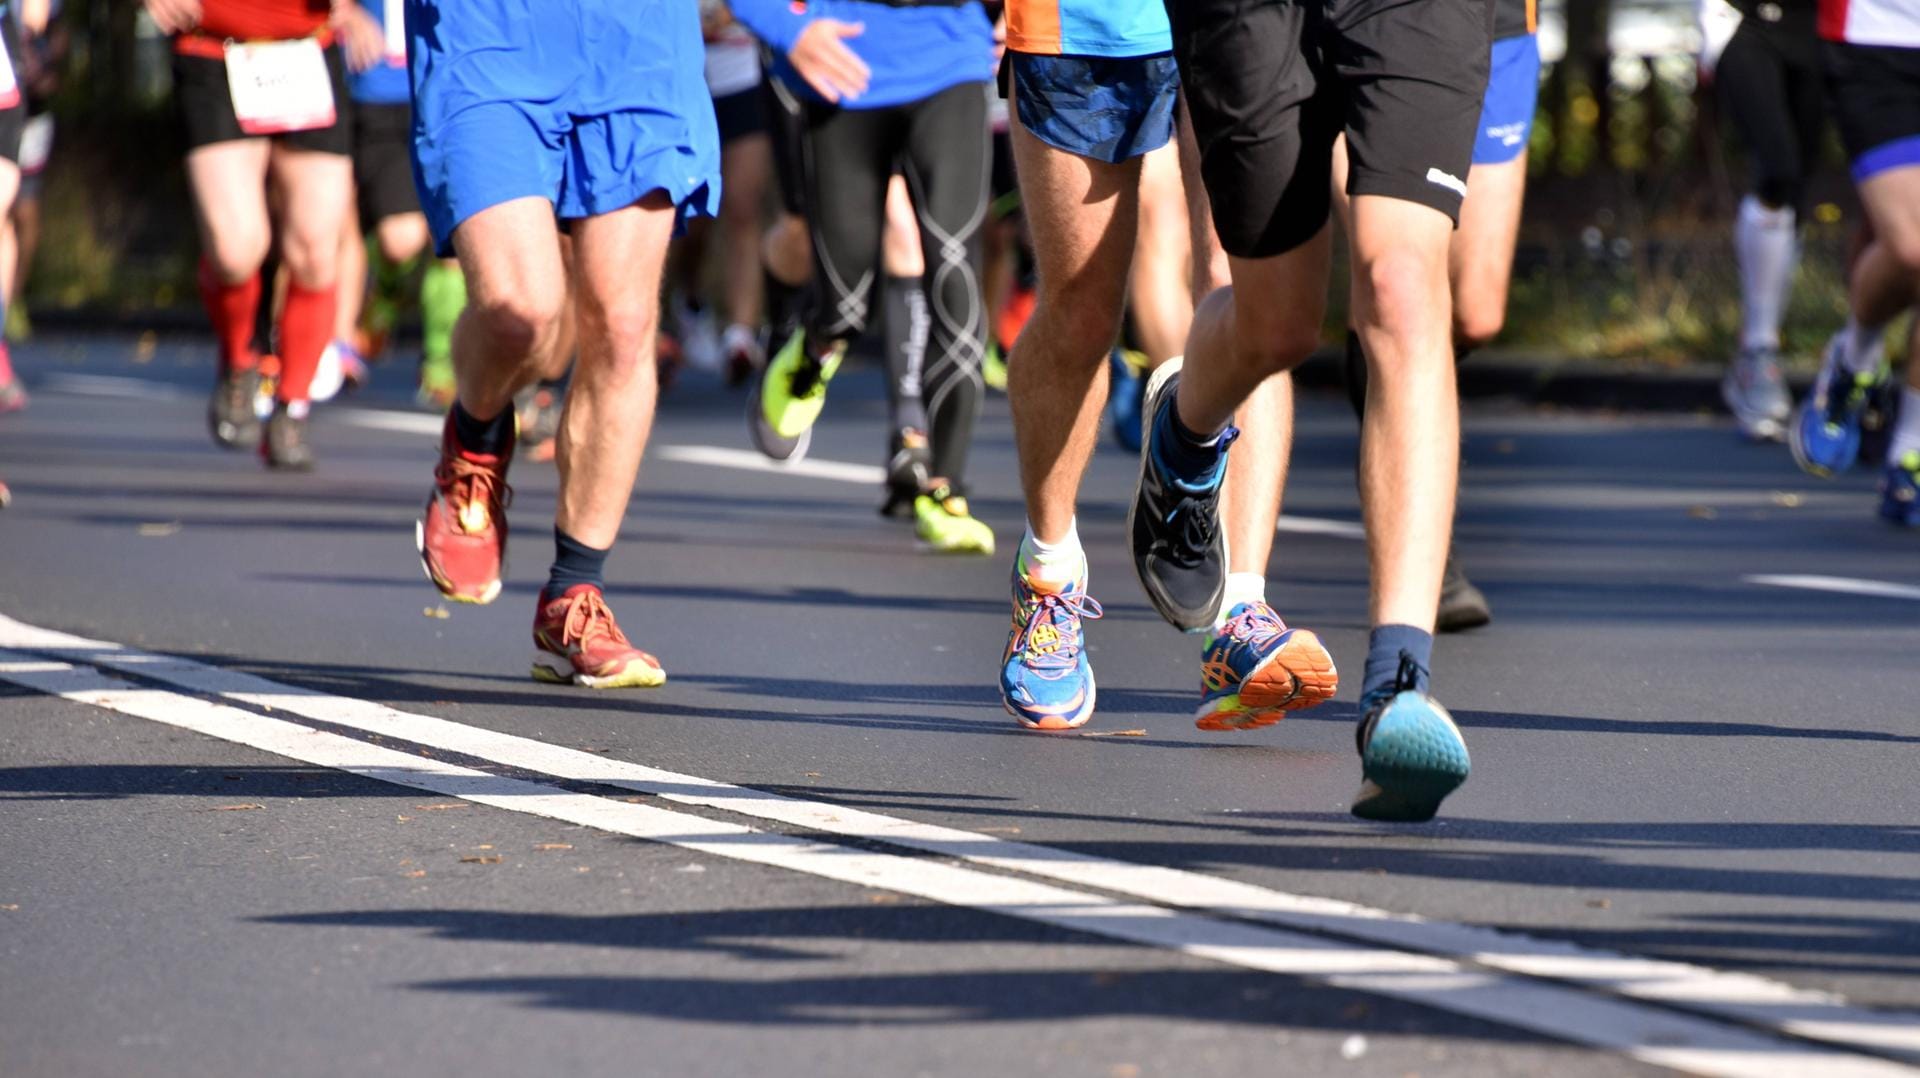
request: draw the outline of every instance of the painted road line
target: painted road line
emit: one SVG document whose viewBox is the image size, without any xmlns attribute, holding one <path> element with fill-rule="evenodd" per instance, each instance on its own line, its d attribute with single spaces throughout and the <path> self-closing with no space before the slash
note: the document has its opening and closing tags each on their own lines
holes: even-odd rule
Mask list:
<svg viewBox="0 0 1920 1078">
<path fill-rule="evenodd" d="M 0 615 L 0 646 L 41 650 L 196 692 L 559 778 L 605 785 L 843 837 L 879 842 L 1179 908 L 1251 920 L 1464 961 L 1504 972 L 1564 981 L 1582 988 L 1736 1020 L 1810 1039 L 1920 1059 L 1920 1016 L 1855 1009 L 1836 996 L 1753 976 L 1597 950 L 1474 926 L 1437 922 L 1331 899 L 1292 894 L 1184 870 L 1112 860 L 727 784 L 396 709 L 372 702 L 302 690 L 247 674 L 29 626 Z"/>
<path fill-rule="evenodd" d="M 1446 959 L 1355 944 L 1108 897 L 915 856 L 878 852 L 782 834 L 651 805 L 613 800 L 530 780 L 503 776 L 397 750 L 181 693 L 138 686 L 94 669 L 0 648 L 0 679 L 72 701 L 154 721 L 298 761 L 490 806 L 671 845 L 710 856 L 755 863 L 1199 957 L 1236 967 L 1303 978 L 1459 1014 L 1693 1073 L 1718 1076 L 1795 1076 L 1814 1073 L 1845 1078 L 1920 1074 L 1891 1060 L 1863 1057 L 1546 983 L 1468 968 Z"/>
<path fill-rule="evenodd" d="M 1814 575 L 1787 574 L 1783 575 L 1761 574 L 1742 577 L 1743 583 L 1862 596 L 1920 601 L 1920 586 L 1907 585 L 1867 579 Z"/>
<path fill-rule="evenodd" d="M 204 399 L 205 391 L 196 392 L 179 384 L 152 379 L 58 371 L 52 371 L 39 376 L 34 383 L 34 392 L 112 399 L 138 400 L 142 401 Z"/>
</svg>

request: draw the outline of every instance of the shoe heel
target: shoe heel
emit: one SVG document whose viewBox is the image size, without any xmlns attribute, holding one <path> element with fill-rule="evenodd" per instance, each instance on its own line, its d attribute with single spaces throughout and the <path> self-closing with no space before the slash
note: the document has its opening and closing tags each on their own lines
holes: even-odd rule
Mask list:
<svg viewBox="0 0 1920 1078">
<path fill-rule="evenodd" d="M 1365 785 L 1350 809 L 1355 816 L 1366 819 L 1399 822 L 1424 822 L 1433 819 L 1442 801 L 1465 782 L 1470 770 L 1470 756 L 1455 724 L 1443 706 L 1416 694 L 1403 693 L 1379 716 L 1362 757 Z"/>
</svg>

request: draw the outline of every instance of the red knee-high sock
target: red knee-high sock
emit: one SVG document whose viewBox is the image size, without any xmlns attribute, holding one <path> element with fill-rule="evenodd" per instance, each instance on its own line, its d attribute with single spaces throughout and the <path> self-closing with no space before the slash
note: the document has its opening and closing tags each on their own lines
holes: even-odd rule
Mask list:
<svg viewBox="0 0 1920 1078">
<path fill-rule="evenodd" d="M 306 401 L 321 354 L 331 339 L 337 304 L 337 288 L 310 289 L 290 280 L 286 293 L 279 326 L 279 345 L 282 370 L 276 396 L 282 402 Z"/>
<path fill-rule="evenodd" d="M 225 283 L 211 263 L 204 258 L 199 262 L 198 283 L 202 298 L 211 320 L 219 347 L 223 369 L 250 370 L 257 364 L 258 357 L 252 349 L 254 321 L 262 290 L 261 278 L 257 271 L 245 281 L 235 284 Z"/>
</svg>

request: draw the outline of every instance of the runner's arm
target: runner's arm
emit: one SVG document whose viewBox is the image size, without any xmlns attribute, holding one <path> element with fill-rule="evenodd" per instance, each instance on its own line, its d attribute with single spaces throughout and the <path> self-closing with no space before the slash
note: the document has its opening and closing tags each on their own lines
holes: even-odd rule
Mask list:
<svg viewBox="0 0 1920 1078">
<path fill-rule="evenodd" d="M 786 0 L 733 0 L 733 16 L 776 51 L 785 54 L 797 73 L 821 96 L 834 103 L 860 96 L 866 90 L 871 70 L 844 41 L 864 33 L 864 23 L 848 23 L 832 19 L 814 19 L 793 12 Z"/>
</svg>

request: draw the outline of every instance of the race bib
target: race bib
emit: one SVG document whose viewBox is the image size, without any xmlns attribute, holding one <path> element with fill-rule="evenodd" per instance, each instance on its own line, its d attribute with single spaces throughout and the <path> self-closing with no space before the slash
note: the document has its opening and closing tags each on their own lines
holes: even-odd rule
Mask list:
<svg viewBox="0 0 1920 1078">
<path fill-rule="evenodd" d="M 241 130 L 248 135 L 270 135 L 329 127 L 335 122 L 336 114 L 332 83 L 321 44 L 313 38 L 249 43 L 230 42 L 224 47 L 232 104 Z"/>
<path fill-rule="evenodd" d="M 0 35 L 0 110 L 13 108 L 21 102 L 22 97 L 12 59 L 6 48 L 4 35 Z"/>
</svg>

